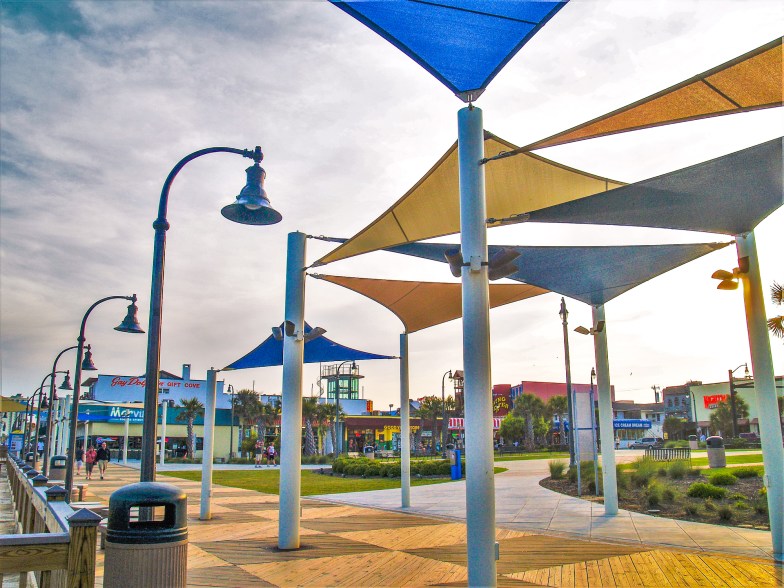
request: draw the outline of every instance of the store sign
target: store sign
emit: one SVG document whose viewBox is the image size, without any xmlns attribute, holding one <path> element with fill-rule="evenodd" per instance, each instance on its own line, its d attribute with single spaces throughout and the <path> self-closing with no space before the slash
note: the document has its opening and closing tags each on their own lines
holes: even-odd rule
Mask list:
<svg viewBox="0 0 784 588">
<path fill-rule="evenodd" d="M 715 395 L 707 395 L 703 397 L 704 407 L 707 409 L 714 409 L 718 407 L 719 403 L 728 401 L 729 395 L 725 394 L 717 394 Z"/>
<path fill-rule="evenodd" d="M 493 415 L 496 417 L 501 417 L 505 416 L 509 413 L 510 409 L 510 400 L 508 394 L 499 392 L 493 392 Z"/>
<path fill-rule="evenodd" d="M 650 420 L 640 419 L 616 419 L 612 422 L 615 429 L 648 429 L 652 428 L 652 423 Z"/>
<path fill-rule="evenodd" d="M 460 430 L 464 429 L 464 418 L 449 418 L 448 429 L 453 430 Z M 503 419 L 499 418 L 493 418 L 493 429 L 498 430 Z"/>
<path fill-rule="evenodd" d="M 145 378 L 138 377 L 116 376 L 112 378 L 110 385 L 113 388 L 118 387 L 122 388 L 127 387 L 135 387 L 144 388 L 145 384 Z M 186 388 L 191 389 L 199 389 L 203 388 L 204 383 L 196 381 L 164 380 L 159 380 L 159 388 L 168 389 Z"/>
</svg>

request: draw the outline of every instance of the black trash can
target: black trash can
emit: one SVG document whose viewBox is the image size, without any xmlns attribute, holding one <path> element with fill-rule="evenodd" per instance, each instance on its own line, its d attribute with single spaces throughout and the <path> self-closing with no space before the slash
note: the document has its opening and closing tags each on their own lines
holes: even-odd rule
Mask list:
<svg viewBox="0 0 784 588">
<path fill-rule="evenodd" d="M 709 463 L 709 468 L 721 468 L 726 467 L 726 453 L 723 438 L 719 436 L 711 436 L 706 439 L 707 455 Z"/>
<path fill-rule="evenodd" d="M 48 474 L 49 480 L 60 481 L 65 480 L 65 476 L 67 465 L 67 456 L 57 455 L 50 458 L 49 469 Z"/>
<path fill-rule="evenodd" d="M 143 482 L 125 486 L 115 491 L 110 497 L 106 541 L 104 583 L 105 588 L 150 587 L 185 588 L 187 578 L 187 496 L 182 490 L 173 485 L 155 482 Z M 132 508 L 158 507 L 155 512 L 163 510 L 163 517 L 157 516 L 151 521 L 132 520 Z"/>
<path fill-rule="evenodd" d="M 25 462 L 30 465 L 32 466 L 34 464 L 35 460 L 35 454 L 32 452 L 28 452 L 25 456 Z"/>
</svg>

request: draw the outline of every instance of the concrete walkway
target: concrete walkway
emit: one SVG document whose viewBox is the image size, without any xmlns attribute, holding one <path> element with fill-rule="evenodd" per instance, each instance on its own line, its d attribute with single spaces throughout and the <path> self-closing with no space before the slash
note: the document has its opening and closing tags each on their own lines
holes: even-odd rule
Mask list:
<svg viewBox="0 0 784 588">
<path fill-rule="evenodd" d="M 539 481 L 550 475 L 547 460 L 497 462 L 509 470 L 495 476 L 496 512 L 496 525 L 501 528 L 574 537 L 637 543 L 768 558 L 772 559 L 771 534 L 765 531 L 707 524 L 663 518 L 622 510 L 614 517 L 605 517 L 603 505 L 554 492 L 540 486 Z M 400 509 L 400 490 L 388 490 L 315 496 L 311 497 L 338 503 L 449 518 L 465 521 L 465 481 L 411 488 L 411 508 Z"/>
</svg>

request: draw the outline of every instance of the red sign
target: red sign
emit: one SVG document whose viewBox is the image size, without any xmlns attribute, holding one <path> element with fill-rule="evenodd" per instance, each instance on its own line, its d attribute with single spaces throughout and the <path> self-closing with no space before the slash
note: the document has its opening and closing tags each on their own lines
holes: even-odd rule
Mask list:
<svg viewBox="0 0 784 588">
<path fill-rule="evenodd" d="M 717 408 L 720 402 L 726 402 L 730 396 L 726 394 L 719 394 L 715 395 L 703 396 L 704 406 L 707 409 L 713 409 Z"/>
<path fill-rule="evenodd" d="M 508 391 L 506 393 L 495 390 L 493 392 L 493 413 L 494 417 L 505 417 L 510 411 L 510 401 Z"/>
</svg>

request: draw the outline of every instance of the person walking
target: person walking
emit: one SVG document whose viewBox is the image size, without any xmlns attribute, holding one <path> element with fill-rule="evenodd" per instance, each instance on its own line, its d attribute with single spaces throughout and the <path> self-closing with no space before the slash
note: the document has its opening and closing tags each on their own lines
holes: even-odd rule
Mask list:
<svg viewBox="0 0 784 588">
<path fill-rule="evenodd" d="M 84 450 L 80 447 L 76 448 L 75 457 L 77 473 L 77 477 L 81 475 L 81 470 L 83 462 L 84 454 Z"/>
<path fill-rule="evenodd" d="M 86 480 L 91 480 L 91 478 L 94 466 L 97 460 L 97 453 L 94 447 L 90 445 L 84 455 L 85 462 L 86 476 Z"/>
<path fill-rule="evenodd" d="M 97 452 L 97 461 L 100 475 L 100 479 L 103 480 L 108 462 L 110 461 L 110 452 L 107 446 L 106 442 L 102 442 Z"/>
<path fill-rule="evenodd" d="M 264 453 L 266 453 L 263 440 L 258 440 L 255 445 L 255 468 L 259 468 L 262 467 L 262 461 Z"/>
<path fill-rule="evenodd" d="M 275 466 L 275 459 L 276 451 L 273 443 L 271 442 L 267 449 L 267 463 L 268 467 Z"/>
</svg>

